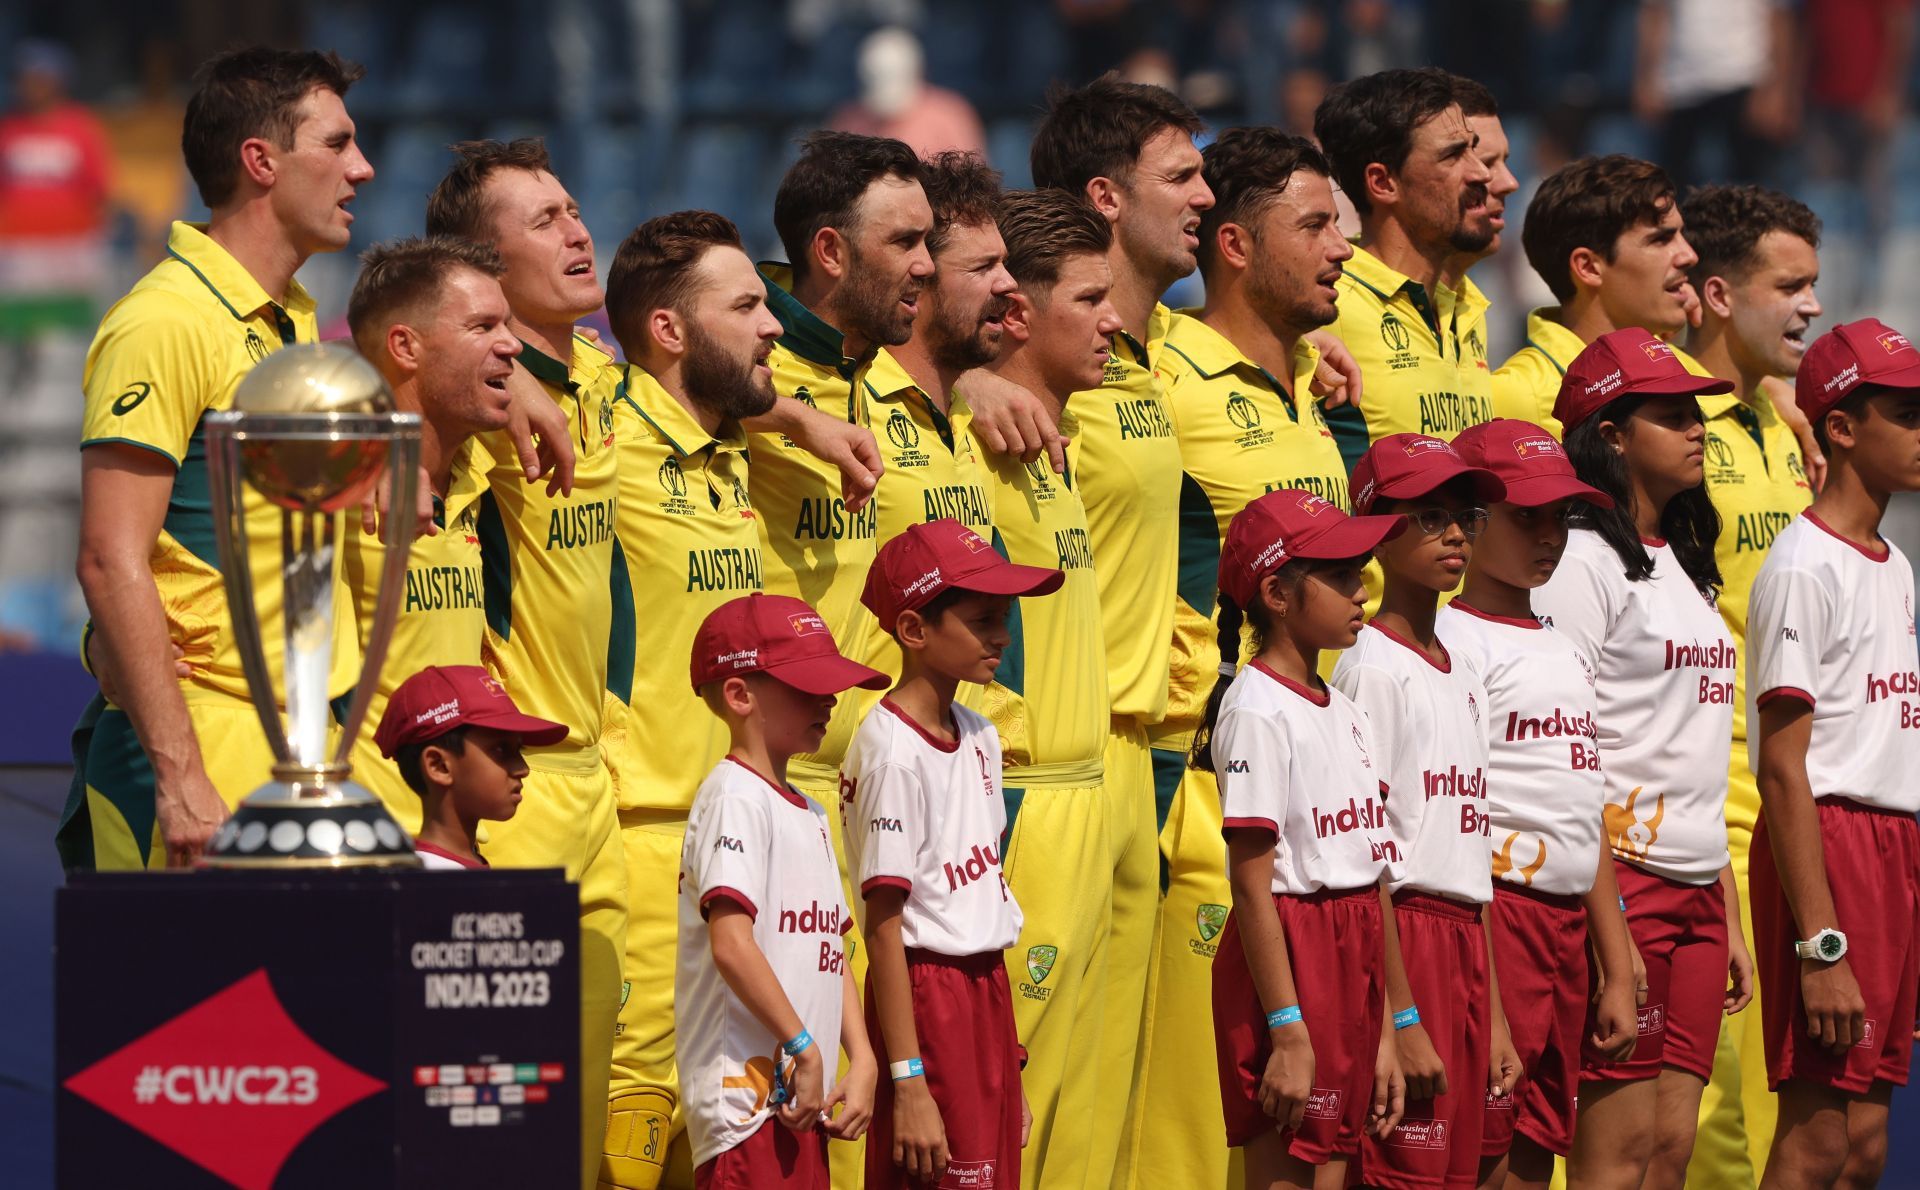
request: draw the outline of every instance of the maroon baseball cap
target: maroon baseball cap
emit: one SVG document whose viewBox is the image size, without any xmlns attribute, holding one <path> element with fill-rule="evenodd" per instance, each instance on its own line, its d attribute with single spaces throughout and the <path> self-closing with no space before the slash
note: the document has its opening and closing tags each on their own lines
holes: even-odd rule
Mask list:
<svg viewBox="0 0 1920 1190">
<path fill-rule="evenodd" d="M 1492 472 L 1466 463 L 1446 441 L 1415 433 L 1388 435 L 1372 445 L 1355 466 L 1350 482 L 1355 511 L 1366 515 L 1380 498 L 1409 498 L 1426 494 L 1459 477 L 1469 477 L 1479 499 L 1498 502 L 1504 495 L 1504 486 Z"/>
<path fill-rule="evenodd" d="M 729 601 L 709 614 L 698 629 L 692 651 L 690 675 L 693 688 L 751 672 L 763 672 L 803 692 L 816 695 L 837 694 L 851 688 L 885 689 L 890 683 L 886 675 L 841 655 L 823 618 L 806 602 L 787 596 L 756 593 Z"/>
<path fill-rule="evenodd" d="M 373 737 L 383 757 L 391 758 L 402 747 L 436 738 L 457 727 L 475 726 L 518 735 L 525 744 L 539 746 L 559 743 L 568 735 L 568 726 L 522 713 L 500 682 L 480 666 L 434 666 L 423 669 L 406 679 L 390 698 Z"/>
<path fill-rule="evenodd" d="M 1872 317 L 1837 326 L 1814 341 L 1803 358 L 1796 374 L 1795 402 L 1810 420 L 1821 416 L 1863 384 L 1899 389 L 1920 389 L 1920 354 L 1906 336 Z"/>
<path fill-rule="evenodd" d="M 944 591 L 954 589 L 991 595 L 1024 596 L 1052 594 L 1065 580 L 1061 570 L 1012 564 L 975 532 L 950 517 L 914 526 L 883 544 L 870 570 L 860 600 L 890 632 L 903 612 L 923 607 Z"/>
<path fill-rule="evenodd" d="M 1222 592 L 1242 608 L 1248 607 L 1257 593 L 1261 579 L 1294 559 L 1340 560 L 1365 555 L 1406 529 L 1404 516 L 1349 516 L 1322 498 L 1300 489 L 1283 489 L 1263 495 L 1248 504 L 1232 518 L 1219 565 L 1219 585 Z"/>
<path fill-rule="evenodd" d="M 1610 403 L 1624 396 L 1655 397 L 1661 396 L 1722 394 L 1733 391 L 1733 383 L 1689 372 L 1668 344 L 1641 328 L 1625 328 L 1604 334 L 1587 346 L 1567 368 L 1552 413 L 1569 432 Z"/>
<path fill-rule="evenodd" d="M 1505 485 L 1504 501 L 1524 507 L 1536 507 L 1570 497 L 1604 509 L 1614 507 L 1613 499 L 1579 480 L 1563 446 L 1545 429 L 1520 419 L 1502 418 L 1467 428 L 1454 438 L 1451 446 L 1464 461 L 1495 474 Z"/>
</svg>

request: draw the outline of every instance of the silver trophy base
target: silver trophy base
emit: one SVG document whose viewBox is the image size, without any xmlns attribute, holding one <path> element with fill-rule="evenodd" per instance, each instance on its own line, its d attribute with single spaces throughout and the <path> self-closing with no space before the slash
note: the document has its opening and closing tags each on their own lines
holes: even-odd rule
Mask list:
<svg viewBox="0 0 1920 1190">
<path fill-rule="evenodd" d="M 359 785 L 344 781 L 317 785 L 277 779 L 253 791 L 214 836 L 199 866 L 227 869 L 295 869 L 369 867 L 419 868 L 420 864 L 409 838 L 374 795 Z"/>
</svg>

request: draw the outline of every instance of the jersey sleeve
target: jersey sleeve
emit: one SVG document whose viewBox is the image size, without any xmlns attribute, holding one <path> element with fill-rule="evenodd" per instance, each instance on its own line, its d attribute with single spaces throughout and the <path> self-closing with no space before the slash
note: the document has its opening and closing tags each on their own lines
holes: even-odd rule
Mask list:
<svg viewBox="0 0 1920 1190">
<path fill-rule="evenodd" d="M 1820 656 L 1832 615 L 1830 588 L 1816 576 L 1799 568 L 1763 568 L 1753 587 L 1749 605 L 1748 632 L 1748 686 L 1754 693 L 1754 707 L 1763 707 L 1776 698 L 1791 697 L 1813 706 L 1819 685 Z"/>
<path fill-rule="evenodd" d="M 714 900 L 730 900 L 754 918 L 766 903 L 771 845 L 771 823 L 763 798 L 756 790 L 756 796 L 722 794 L 691 830 L 688 871 L 696 886 L 699 906 L 704 918 Z"/>
<path fill-rule="evenodd" d="M 1603 574 L 1587 560 L 1569 552 L 1550 582 L 1535 592 L 1533 599 L 1535 609 L 1549 620 L 1553 628 L 1577 648 L 1597 667 L 1615 617 L 1615 576 Z"/>
<path fill-rule="evenodd" d="M 1558 439 L 1563 428 L 1551 415 L 1561 381 L 1558 371 L 1537 351 L 1524 349 L 1511 357 L 1494 372 L 1491 379 L 1493 405 L 1496 416 L 1523 420 L 1546 428 Z"/>
<path fill-rule="evenodd" d="M 1393 788 L 1414 783 L 1403 778 L 1418 762 L 1418 758 L 1405 755 L 1410 735 L 1406 723 L 1406 698 L 1404 690 L 1392 675 L 1376 666 L 1361 664 L 1341 664 L 1336 667 L 1331 683 L 1356 704 L 1364 718 L 1373 755 L 1380 758 L 1380 782 L 1383 792 L 1390 795 Z"/>
<path fill-rule="evenodd" d="M 1222 716 L 1213 733 L 1211 744 L 1226 830 L 1252 828 L 1280 834 L 1292 781 L 1292 747 L 1277 723 L 1259 715 L 1230 712 Z"/>
<path fill-rule="evenodd" d="M 928 831 L 926 794 L 921 782 L 911 770 L 901 765 L 885 763 L 870 767 L 856 777 L 851 821 L 845 827 L 860 836 L 858 871 L 851 873 L 862 897 L 881 887 L 893 887 L 909 893 Z"/>
<path fill-rule="evenodd" d="M 135 446 L 163 455 L 177 466 L 185 459 L 196 425 L 218 397 L 208 361 L 214 357 L 194 320 L 173 307 L 169 298 L 155 291 L 132 294 L 108 313 L 90 349 L 83 380 L 84 404 L 82 447 L 120 443 Z"/>
</svg>

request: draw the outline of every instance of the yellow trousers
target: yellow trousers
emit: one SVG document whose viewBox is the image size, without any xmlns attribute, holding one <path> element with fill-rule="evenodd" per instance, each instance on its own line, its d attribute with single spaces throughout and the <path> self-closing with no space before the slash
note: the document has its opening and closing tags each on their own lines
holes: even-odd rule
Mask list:
<svg viewBox="0 0 1920 1190">
<path fill-rule="evenodd" d="M 1114 1186 L 1135 1190 L 1170 1186 L 1223 1190 L 1229 1179 L 1229 1153 L 1218 1081 L 1211 999 L 1213 958 L 1230 903 L 1220 803 L 1213 773 L 1186 768 L 1185 752 L 1155 750 L 1152 760 L 1159 784 L 1174 791 L 1159 841 L 1166 887 L 1160 902 L 1144 1019 L 1138 1077 L 1125 1128 L 1120 1171 Z"/>
<path fill-rule="evenodd" d="M 75 773 L 56 839 L 63 863 L 69 870 L 130 871 L 165 868 L 166 853 L 156 814 L 154 773 L 125 711 L 98 698 L 87 708 L 74 734 Z M 209 780 L 230 809 L 272 778 L 273 756 L 255 708 L 247 701 L 187 689 L 187 707 Z"/>
<path fill-rule="evenodd" d="M 578 883 L 580 900 L 581 1059 L 581 1185 L 590 1189 L 596 1182 L 607 1128 L 610 1072 L 614 1057 L 628 902 L 627 869 L 620 846 L 611 780 L 597 749 L 572 757 L 552 757 L 550 766 L 533 769 L 524 782 L 519 810 L 510 821 L 483 823 L 483 855 L 494 867 L 563 868 L 568 879 Z"/>
<path fill-rule="evenodd" d="M 1113 1183 L 1128 1091 L 1133 1082 L 1157 885 L 1151 768 L 1143 730 L 1118 719 L 1102 758 L 1105 775 L 1101 785 L 1082 788 L 1007 787 L 1011 821 L 1004 870 L 1025 918 L 1021 937 L 1007 957 L 1018 1034 L 1030 1054 L 1022 1084 L 1035 1120 L 1021 1167 L 1023 1188 L 1103 1190 Z"/>
<path fill-rule="evenodd" d="M 1753 999 L 1741 1013 L 1723 1019 L 1712 1074 L 1701 1101 L 1698 1130 L 1687 1178 L 1692 1185 L 1736 1188 L 1756 1185 L 1763 1171 L 1777 1123 L 1778 1099 L 1768 1088 L 1759 990 L 1756 982 Z M 1734 740 L 1726 811 L 1732 870 L 1741 893 L 1742 927 L 1751 946 L 1752 929 L 1748 890 L 1750 849 L 1760 810 L 1758 786 L 1748 766 L 1747 740 Z"/>
</svg>

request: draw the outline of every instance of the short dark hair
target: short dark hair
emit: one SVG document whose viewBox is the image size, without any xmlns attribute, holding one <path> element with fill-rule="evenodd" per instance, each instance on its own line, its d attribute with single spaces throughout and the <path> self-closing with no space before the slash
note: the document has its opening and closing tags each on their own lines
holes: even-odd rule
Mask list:
<svg viewBox="0 0 1920 1190">
<path fill-rule="evenodd" d="M 927 241 L 929 252 L 937 255 L 942 249 L 953 228 L 989 224 L 996 222 L 1002 198 L 1002 177 L 977 154 L 963 151 L 948 151 L 933 155 L 923 162 L 922 181 L 935 220 Z"/>
<path fill-rule="evenodd" d="M 1032 286 L 1050 286 L 1058 281 L 1062 263 L 1069 257 L 1087 253 L 1106 254 L 1112 243 L 1112 229 L 1103 216 L 1080 194 L 1054 189 L 1007 192 L 997 222 L 1007 247 L 1007 268 L 1023 291 Z"/>
<path fill-rule="evenodd" d="M 297 128 L 296 110 L 311 91 L 321 87 L 342 96 L 364 75 L 364 69 L 330 51 L 285 51 L 256 46 L 222 53 L 206 62 L 196 74 L 194 90 L 185 110 L 181 142 L 185 163 L 204 204 L 215 209 L 232 198 L 241 178 L 240 147 L 247 139 L 264 138 L 283 148 L 291 147 Z"/>
<path fill-rule="evenodd" d="M 1500 113 L 1497 98 L 1488 87 L 1474 79 L 1456 74 L 1452 76 L 1455 100 L 1464 116 L 1471 118 L 1478 117 L 1498 117 Z"/>
<path fill-rule="evenodd" d="M 1584 246 L 1611 262 L 1618 238 L 1639 224 L 1658 224 L 1675 202 L 1676 188 L 1664 170 L 1651 162 L 1619 154 L 1586 158 L 1570 162 L 1543 180 L 1527 209 L 1521 236 L 1528 262 L 1562 304 L 1571 300 L 1575 292 L 1570 266 L 1571 252 Z"/>
<path fill-rule="evenodd" d="M 630 359 L 635 357 L 643 337 L 641 323 L 654 310 L 666 308 L 684 313 L 684 304 L 692 291 L 692 271 L 711 248 L 719 247 L 743 248 L 737 227 L 726 217 L 706 210 L 685 210 L 649 219 L 629 234 L 616 251 L 607 280 L 606 308 L 613 333 Z"/>
<path fill-rule="evenodd" d="M 1360 215 L 1372 211 L 1364 184 L 1367 165 L 1378 162 L 1397 174 L 1411 153 L 1413 133 L 1418 126 L 1459 103 L 1454 74 L 1436 67 L 1385 70 L 1332 87 L 1319 104 L 1314 117 L 1314 134 L 1333 167 L 1333 175 Z"/>
<path fill-rule="evenodd" d="M 362 266 L 349 299 L 346 318 L 357 348 L 370 359 L 377 357 L 379 338 L 398 316 L 411 313 L 432 296 L 456 269 L 467 268 L 496 279 L 505 274 L 504 265 L 494 248 L 451 236 L 431 236 L 400 239 L 376 245 L 361 255 Z"/>
<path fill-rule="evenodd" d="M 497 236 L 491 224 L 492 209 L 485 195 L 486 182 L 497 171 L 515 169 L 530 173 L 552 173 L 551 159 L 542 137 L 528 137 L 511 141 L 477 140 L 458 142 L 449 147 L 458 160 L 429 195 L 426 212 L 426 230 L 429 235 L 451 235 L 481 243 L 492 243 Z"/>
<path fill-rule="evenodd" d="M 1117 72 L 1109 72 L 1077 89 L 1055 88 L 1048 98 L 1048 109 L 1034 133 L 1030 148 L 1030 166 L 1035 185 L 1083 193 L 1088 182 L 1097 177 L 1107 177 L 1126 185 L 1146 143 L 1165 129 L 1175 129 L 1193 137 L 1205 127 L 1193 109 L 1172 92 L 1158 86 L 1123 81 Z"/>
<path fill-rule="evenodd" d="M 859 202 L 874 181 L 889 176 L 919 182 L 922 164 L 911 148 L 900 140 L 822 129 L 800 140 L 801 156 L 786 172 L 775 196 L 773 222 L 796 277 L 805 275 L 809 267 L 810 244 L 821 229 L 831 227 L 848 233 L 856 224 Z"/>
<path fill-rule="evenodd" d="M 1324 176 L 1332 175 L 1328 160 L 1310 140 L 1272 127 L 1236 127 L 1225 131 L 1203 151 L 1203 177 L 1215 196 L 1215 205 L 1201 213 L 1199 258 L 1204 271 L 1214 260 L 1216 232 L 1225 223 L 1252 225 L 1286 188 L 1295 172 L 1303 169 Z"/>
<path fill-rule="evenodd" d="M 1809 246 L 1818 249 L 1822 227 L 1821 220 L 1807 205 L 1781 192 L 1756 185 L 1710 185 L 1693 189 L 1681 200 L 1681 211 L 1687 226 L 1686 238 L 1699 258 L 1690 275 L 1697 288 L 1709 277 L 1720 276 L 1742 279 L 1757 263 L 1758 244 L 1767 233 L 1779 230 L 1803 239 Z"/>
<path fill-rule="evenodd" d="M 393 760 L 404 782 L 415 794 L 424 798 L 428 792 L 422 764 L 422 755 L 428 747 L 438 747 L 457 755 L 464 754 L 467 736 L 467 726 L 461 725 L 430 739 L 405 744 L 395 750 Z"/>
</svg>

